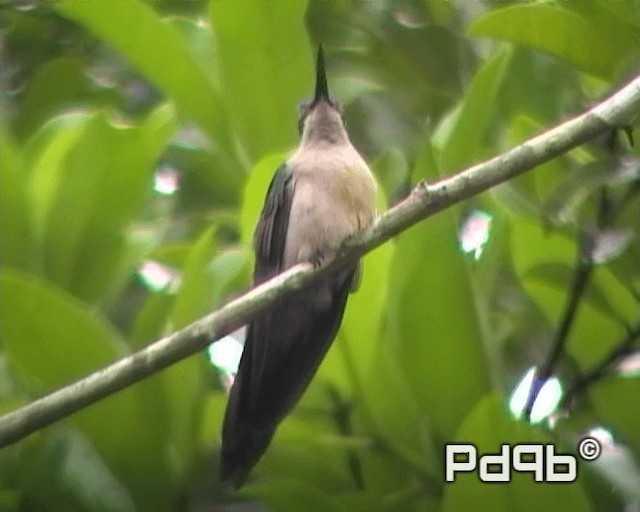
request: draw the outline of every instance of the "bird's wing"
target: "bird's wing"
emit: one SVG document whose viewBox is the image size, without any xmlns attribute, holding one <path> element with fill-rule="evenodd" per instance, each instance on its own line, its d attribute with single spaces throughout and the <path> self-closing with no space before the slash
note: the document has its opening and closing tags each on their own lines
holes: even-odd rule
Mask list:
<svg viewBox="0 0 640 512">
<path fill-rule="evenodd" d="M 224 419 L 221 475 L 223 480 L 232 480 L 236 486 L 241 485 L 252 467 L 265 451 L 278 424 L 294 405 L 303 393 L 334 338 L 341 322 L 355 267 L 344 270 L 311 288 L 279 302 L 268 312 L 255 319 L 249 326 L 242 357 Z M 283 270 L 283 258 L 295 181 L 290 169 L 281 165 L 270 185 L 262 215 L 256 230 L 255 243 L 256 254 L 255 275 L 256 284 Z"/>
<path fill-rule="evenodd" d="M 270 184 L 261 216 L 255 231 L 254 242 L 256 257 L 254 280 L 256 284 L 269 278 L 283 270 L 283 261 L 294 187 L 294 179 L 290 168 L 284 163 L 277 170 Z"/>
<path fill-rule="evenodd" d="M 266 313 L 249 325 L 241 360 L 226 409 L 223 426 L 221 464 L 221 477 L 222 481 L 231 480 L 237 487 L 243 482 L 249 470 L 261 455 L 271 438 L 272 432 L 259 433 L 254 428 L 253 413 L 259 390 L 255 388 L 260 384 L 266 362 L 269 344 L 269 335 L 272 313 Z M 255 231 L 254 246 L 256 257 L 254 272 L 254 285 L 263 282 L 283 269 L 284 251 L 293 195 L 294 183 L 293 174 L 290 168 L 284 163 L 277 170 L 270 184 L 260 218 Z M 256 338 L 263 338 L 260 342 L 256 342 Z"/>
<path fill-rule="evenodd" d="M 254 286 L 270 278 L 283 271 L 285 246 L 295 183 L 291 169 L 284 163 L 277 170 L 270 184 L 261 216 L 256 228 L 254 239 L 254 246 L 256 257 L 254 272 Z M 267 313 L 250 324 L 247 334 L 247 339 L 243 356 L 247 361 L 243 372 L 250 375 L 252 387 L 261 382 L 264 369 L 267 363 L 266 358 L 269 352 L 269 334 L 273 313 Z M 248 341 L 257 337 L 261 342 L 256 343 Z M 248 356 L 251 351 L 251 360 Z"/>
</svg>

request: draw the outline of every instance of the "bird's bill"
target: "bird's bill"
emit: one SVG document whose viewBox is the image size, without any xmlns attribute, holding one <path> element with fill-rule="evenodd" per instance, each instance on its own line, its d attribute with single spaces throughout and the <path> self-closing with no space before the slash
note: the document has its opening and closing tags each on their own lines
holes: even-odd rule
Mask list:
<svg viewBox="0 0 640 512">
<path fill-rule="evenodd" d="M 316 85 L 315 94 L 313 102 L 314 105 L 322 100 L 329 101 L 329 94 L 326 74 L 323 49 L 322 45 L 319 45 L 317 57 L 316 74 Z"/>
</svg>

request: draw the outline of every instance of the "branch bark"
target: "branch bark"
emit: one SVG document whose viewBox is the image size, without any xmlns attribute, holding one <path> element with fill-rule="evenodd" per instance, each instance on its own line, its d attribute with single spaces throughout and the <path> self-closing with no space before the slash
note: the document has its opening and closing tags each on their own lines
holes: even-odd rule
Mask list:
<svg viewBox="0 0 640 512">
<path fill-rule="evenodd" d="M 251 320 L 255 315 L 269 308 L 278 298 L 307 286 L 348 262 L 354 261 L 412 225 L 446 208 L 508 180 L 569 150 L 611 129 L 630 124 L 640 106 L 640 76 L 591 109 L 547 131 L 500 155 L 433 184 L 419 183 L 406 199 L 380 217 L 371 228 L 346 241 L 339 256 L 326 267 L 314 270 L 311 265 L 297 265 L 183 329 L 157 341 L 145 348 L 27 405 L 0 417 L 0 447 L 16 442 L 24 437 L 181 360 L 202 350 L 209 344 Z"/>
</svg>

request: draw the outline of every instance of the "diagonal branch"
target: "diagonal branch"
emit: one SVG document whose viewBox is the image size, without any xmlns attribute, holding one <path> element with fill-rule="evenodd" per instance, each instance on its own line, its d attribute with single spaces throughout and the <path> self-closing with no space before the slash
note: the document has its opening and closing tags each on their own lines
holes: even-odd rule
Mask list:
<svg viewBox="0 0 640 512">
<path fill-rule="evenodd" d="M 271 306 L 277 299 L 309 285 L 348 262 L 354 261 L 412 225 L 463 200 L 487 190 L 555 157 L 615 127 L 629 124 L 640 107 L 640 76 L 617 92 L 588 111 L 553 128 L 494 158 L 431 185 L 420 182 L 407 198 L 379 218 L 371 228 L 348 240 L 339 256 L 325 268 L 313 269 L 311 265 L 298 265 L 253 289 L 219 309 L 183 329 L 157 341 L 143 349 L 27 405 L 0 417 L 0 447 L 16 442 L 24 437 L 183 359 L 200 351 L 214 340 L 231 332 Z"/>
<path fill-rule="evenodd" d="M 559 410 L 563 409 L 568 410 L 574 406 L 574 402 L 579 395 L 587 391 L 587 389 L 606 377 L 616 374 L 615 370 L 615 365 L 621 361 L 624 357 L 631 354 L 635 345 L 640 338 L 640 321 L 632 328 L 630 328 L 619 344 L 614 347 L 598 364 L 580 377 L 569 387 L 562 400 L 559 406 Z"/>
<path fill-rule="evenodd" d="M 524 412 L 526 418 L 530 419 L 533 407 L 544 385 L 551 376 L 564 353 L 569 334 L 572 327 L 582 299 L 592 276 L 594 266 L 592 262 L 584 260 L 581 247 L 578 251 L 576 267 L 573 274 L 569 295 L 560 324 L 555 333 L 548 354 L 535 374 L 525 407 Z"/>
</svg>

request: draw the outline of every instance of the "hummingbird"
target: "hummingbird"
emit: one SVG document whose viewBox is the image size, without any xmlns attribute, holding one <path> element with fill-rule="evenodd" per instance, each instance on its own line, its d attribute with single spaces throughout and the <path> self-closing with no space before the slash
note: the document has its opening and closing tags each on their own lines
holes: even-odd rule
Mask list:
<svg viewBox="0 0 640 512">
<path fill-rule="evenodd" d="M 317 52 L 315 94 L 312 99 L 300 103 L 298 110 L 301 139 L 296 151 L 277 169 L 270 184 L 254 236 L 255 263 L 254 284 L 260 284 L 292 266 L 306 262 L 318 267 L 332 260 L 345 239 L 370 226 L 376 215 L 376 181 L 369 167 L 351 143 L 342 117 L 343 111 L 341 103 L 329 95 L 322 44 Z M 220 474 L 221 480 L 240 487 L 266 450 L 279 424 L 293 408 L 309 384 L 336 335 L 342 320 L 348 295 L 358 287 L 360 279 L 360 261 L 337 271 L 310 288 L 278 301 L 271 310 L 259 316 L 249 324 L 240 363 L 231 389 L 223 423 Z"/>
</svg>

